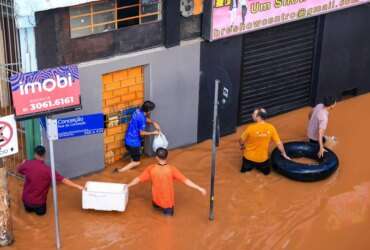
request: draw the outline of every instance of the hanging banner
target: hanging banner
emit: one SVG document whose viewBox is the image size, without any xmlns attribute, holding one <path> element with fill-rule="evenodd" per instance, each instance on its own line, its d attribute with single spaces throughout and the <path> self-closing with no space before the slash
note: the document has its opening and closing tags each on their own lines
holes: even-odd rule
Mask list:
<svg viewBox="0 0 370 250">
<path fill-rule="evenodd" d="M 335 11 L 363 4 L 369 3 L 370 0 L 212 0 L 212 5 L 207 6 L 207 11 L 204 22 L 205 29 L 205 38 L 211 41 L 270 27 L 294 21 Z"/>
<path fill-rule="evenodd" d="M 29 118 L 58 113 L 79 109 L 81 108 L 80 97 L 80 84 L 79 73 L 77 65 L 71 65 L 51 69 L 47 69 L 35 72 L 14 74 L 10 78 L 11 88 L 16 118 L 19 119 Z"/>
</svg>

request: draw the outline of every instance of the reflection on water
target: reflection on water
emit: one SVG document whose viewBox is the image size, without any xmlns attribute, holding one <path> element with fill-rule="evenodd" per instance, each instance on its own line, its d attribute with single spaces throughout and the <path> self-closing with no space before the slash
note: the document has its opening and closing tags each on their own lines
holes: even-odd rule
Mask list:
<svg viewBox="0 0 370 250">
<path fill-rule="evenodd" d="M 144 184 L 134 187 L 130 192 L 130 198 L 127 211 L 123 213 L 85 211 L 81 210 L 81 193 L 63 186 L 59 187 L 61 228 L 63 249 L 91 250 L 138 250 L 145 249 L 164 250 L 268 250 L 273 249 L 310 250 L 323 249 L 348 250 L 367 250 L 370 243 L 369 232 L 370 228 L 369 205 L 370 169 L 366 163 L 368 152 L 366 143 L 370 140 L 370 134 L 361 131 L 367 131 L 370 124 L 370 116 L 362 116 L 361 124 L 345 117 L 354 116 L 357 109 L 360 113 L 370 102 L 370 94 L 340 103 L 330 116 L 329 133 L 342 139 L 335 149 L 340 159 L 340 169 L 333 176 L 326 180 L 314 183 L 304 183 L 291 181 L 275 173 L 265 176 L 255 171 L 240 174 L 241 154 L 237 142 L 242 128 L 235 134 L 222 139 L 217 158 L 215 209 L 216 221 L 208 222 L 208 199 L 181 184 L 176 185 L 176 205 L 175 218 L 166 218 L 151 208 L 150 184 Z M 18 180 L 10 179 L 10 188 L 12 196 L 12 210 L 16 242 L 11 249 L 29 250 L 52 249 L 54 239 L 51 195 L 48 200 L 49 212 L 45 217 L 41 218 L 26 214 L 21 205 L 21 184 Z M 176 166 L 187 176 L 205 187 L 209 187 L 210 159 L 210 141 L 188 148 L 171 151 L 170 156 L 171 163 Z M 284 141 L 304 139 L 308 108 L 271 119 Z M 144 166 L 124 174 L 112 174 L 110 168 L 103 173 L 81 178 L 78 182 L 83 183 L 89 180 L 127 183 L 142 171 Z M 144 165 L 151 163 L 153 159 L 144 159 Z"/>
<path fill-rule="evenodd" d="M 338 230 L 350 225 L 355 224 L 362 223 L 368 220 L 369 211 L 369 201 L 370 203 L 369 194 L 370 182 L 355 186 L 353 191 L 344 193 L 330 198 L 328 202 L 326 207 L 328 216 L 328 222 L 327 224 L 328 230 Z"/>
</svg>

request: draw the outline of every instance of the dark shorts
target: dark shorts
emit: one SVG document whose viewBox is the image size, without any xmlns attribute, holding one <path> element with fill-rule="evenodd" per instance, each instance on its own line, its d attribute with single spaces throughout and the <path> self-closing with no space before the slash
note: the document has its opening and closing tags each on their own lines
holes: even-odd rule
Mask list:
<svg viewBox="0 0 370 250">
<path fill-rule="evenodd" d="M 139 162 L 141 157 L 141 147 L 133 147 L 126 145 L 126 149 L 132 160 L 132 161 L 137 162 Z"/>
<path fill-rule="evenodd" d="M 159 206 L 153 202 L 152 203 L 153 207 L 157 210 L 161 211 L 165 216 L 173 216 L 174 214 L 174 207 L 170 208 L 163 208 Z"/>
<path fill-rule="evenodd" d="M 40 216 L 45 215 L 47 210 L 47 208 L 46 204 L 42 205 L 29 205 L 24 203 L 24 207 L 27 212 L 30 213 L 35 213 Z"/>
<path fill-rule="evenodd" d="M 270 174 L 271 170 L 271 165 L 270 160 L 260 163 L 251 161 L 246 159 L 243 156 L 243 161 L 241 170 L 239 171 L 243 173 L 250 171 L 254 169 L 256 169 L 266 175 Z"/>
</svg>

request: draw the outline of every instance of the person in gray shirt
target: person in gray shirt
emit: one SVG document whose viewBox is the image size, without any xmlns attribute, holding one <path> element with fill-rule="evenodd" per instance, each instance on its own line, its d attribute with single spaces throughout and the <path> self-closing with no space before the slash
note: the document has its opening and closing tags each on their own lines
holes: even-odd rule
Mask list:
<svg viewBox="0 0 370 250">
<path fill-rule="evenodd" d="M 325 97 L 323 103 L 318 104 L 310 111 L 309 118 L 309 122 L 307 130 L 307 135 L 310 142 L 313 143 L 319 144 L 320 148 L 318 154 L 318 158 L 322 158 L 325 152 L 324 143 L 325 145 L 325 136 L 328 124 L 329 116 L 329 112 L 336 106 L 336 101 L 335 97 Z"/>
</svg>

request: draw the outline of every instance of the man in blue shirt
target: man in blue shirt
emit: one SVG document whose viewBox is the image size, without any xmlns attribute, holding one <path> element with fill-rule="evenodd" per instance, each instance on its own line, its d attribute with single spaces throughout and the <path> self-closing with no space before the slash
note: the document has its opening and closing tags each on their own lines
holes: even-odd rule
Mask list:
<svg viewBox="0 0 370 250">
<path fill-rule="evenodd" d="M 155 104 L 150 101 L 145 101 L 142 106 L 133 113 L 127 129 L 124 141 L 127 151 L 131 158 L 131 162 L 125 166 L 120 169 L 114 169 L 117 171 L 122 173 L 136 167 L 140 165 L 141 149 L 143 141 L 143 137 L 148 136 L 155 135 L 159 135 L 160 131 L 160 127 L 158 123 L 155 122 L 150 119 L 150 114 L 155 108 Z M 147 124 L 152 124 L 156 130 L 152 132 L 145 131 Z"/>
</svg>

